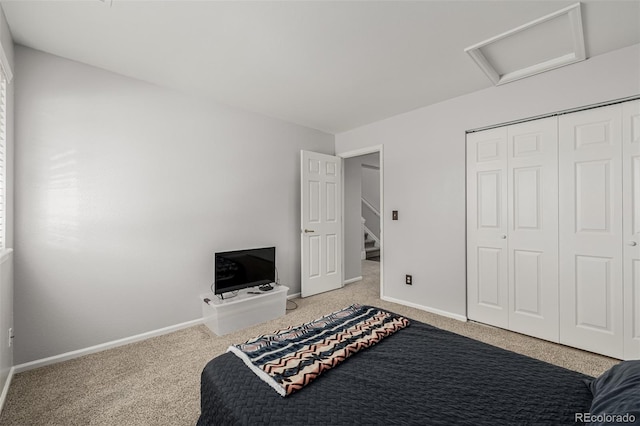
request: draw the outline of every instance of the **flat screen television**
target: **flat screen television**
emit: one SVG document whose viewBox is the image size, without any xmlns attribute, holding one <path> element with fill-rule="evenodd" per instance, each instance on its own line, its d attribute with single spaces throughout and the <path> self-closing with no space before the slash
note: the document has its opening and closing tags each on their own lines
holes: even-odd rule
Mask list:
<svg viewBox="0 0 640 426">
<path fill-rule="evenodd" d="M 224 293 L 251 287 L 262 286 L 264 290 L 271 289 L 270 284 L 275 282 L 276 278 L 275 255 L 275 247 L 267 247 L 265 248 L 259 248 L 222 252 L 216 252 L 214 256 L 214 293 L 220 295 Z"/>
</svg>

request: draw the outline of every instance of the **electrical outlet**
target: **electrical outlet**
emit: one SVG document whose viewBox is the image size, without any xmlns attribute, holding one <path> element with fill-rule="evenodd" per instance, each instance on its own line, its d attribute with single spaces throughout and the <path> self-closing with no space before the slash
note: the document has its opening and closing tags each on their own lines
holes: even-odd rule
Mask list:
<svg viewBox="0 0 640 426">
<path fill-rule="evenodd" d="M 405 283 L 408 285 L 412 285 L 412 275 L 406 275 L 405 278 Z"/>
<path fill-rule="evenodd" d="M 9 328 L 8 331 L 8 346 L 11 347 L 12 347 L 14 335 L 13 334 L 13 328 Z"/>
</svg>

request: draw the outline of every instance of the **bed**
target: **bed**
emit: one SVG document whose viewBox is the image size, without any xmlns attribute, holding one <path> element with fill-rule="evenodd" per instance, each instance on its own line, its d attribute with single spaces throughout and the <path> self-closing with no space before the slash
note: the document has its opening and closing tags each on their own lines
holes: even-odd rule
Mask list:
<svg viewBox="0 0 640 426">
<path fill-rule="evenodd" d="M 201 378 L 201 415 L 197 425 L 249 425 L 266 424 L 289 425 L 431 424 L 471 424 L 475 425 L 520 424 L 581 424 L 575 413 L 588 413 L 593 397 L 588 384 L 594 378 L 505 350 L 410 319 L 409 326 L 385 338 L 374 346 L 358 352 L 335 368 L 325 372 L 308 386 L 285 397 L 281 396 L 255 374 L 236 354 L 228 352 L 213 359 L 204 368 Z"/>
</svg>

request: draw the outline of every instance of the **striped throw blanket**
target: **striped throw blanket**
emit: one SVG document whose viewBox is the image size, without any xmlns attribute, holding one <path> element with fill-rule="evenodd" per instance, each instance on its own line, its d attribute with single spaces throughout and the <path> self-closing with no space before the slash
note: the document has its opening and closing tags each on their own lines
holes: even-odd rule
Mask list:
<svg viewBox="0 0 640 426">
<path fill-rule="evenodd" d="M 314 321 L 258 337 L 241 344 L 231 346 L 227 349 L 240 357 L 249 368 L 282 396 L 287 396 L 308 384 L 324 372 L 338 365 L 352 355 L 375 344 L 384 338 L 409 325 L 409 321 L 405 318 L 378 308 L 355 304 L 344 309 L 322 317 Z"/>
</svg>

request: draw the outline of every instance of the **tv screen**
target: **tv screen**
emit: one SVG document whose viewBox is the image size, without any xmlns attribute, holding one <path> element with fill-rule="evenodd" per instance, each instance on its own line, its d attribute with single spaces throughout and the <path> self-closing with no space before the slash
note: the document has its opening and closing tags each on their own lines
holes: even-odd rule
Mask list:
<svg viewBox="0 0 640 426">
<path fill-rule="evenodd" d="M 220 294 L 245 288 L 266 285 L 275 282 L 275 276 L 276 272 L 275 263 L 275 247 L 269 247 L 265 248 L 259 248 L 215 253 L 214 268 L 214 294 Z"/>
</svg>

